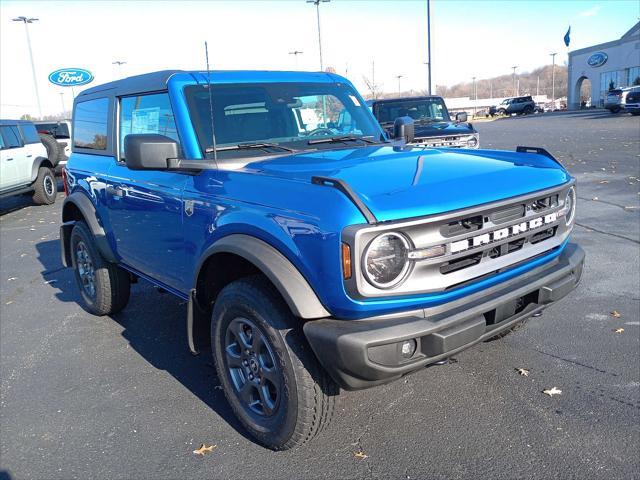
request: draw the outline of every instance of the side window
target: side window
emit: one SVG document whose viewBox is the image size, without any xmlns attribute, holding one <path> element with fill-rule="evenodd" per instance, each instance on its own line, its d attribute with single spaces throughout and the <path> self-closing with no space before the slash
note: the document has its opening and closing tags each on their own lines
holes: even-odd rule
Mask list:
<svg viewBox="0 0 640 480">
<path fill-rule="evenodd" d="M 77 104 L 74 113 L 74 132 L 73 147 L 94 150 L 107 150 L 108 112 L 109 102 L 108 98 L 101 98 L 99 99 L 86 101 Z"/>
<path fill-rule="evenodd" d="M 22 135 L 25 144 L 29 144 L 40 143 L 41 141 L 35 126 L 33 124 L 25 123 L 20 125 L 20 130 L 22 131 Z"/>
<path fill-rule="evenodd" d="M 129 97 L 125 97 L 120 100 L 119 138 L 120 160 L 124 160 L 124 139 L 127 134 L 135 134 L 150 133 L 164 135 L 174 140 L 179 143 L 179 139 L 175 123 L 175 120 L 167 93 L 161 93 Z"/>
<path fill-rule="evenodd" d="M 17 126 L 2 126 L 0 129 L 0 134 L 2 135 L 4 144 L 3 148 L 9 149 L 22 147 L 23 145 Z"/>
</svg>

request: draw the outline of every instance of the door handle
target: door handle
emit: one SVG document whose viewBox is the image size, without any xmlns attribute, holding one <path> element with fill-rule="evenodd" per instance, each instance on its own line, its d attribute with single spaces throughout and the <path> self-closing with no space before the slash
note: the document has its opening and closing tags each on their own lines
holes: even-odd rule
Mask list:
<svg viewBox="0 0 640 480">
<path fill-rule="evenodd" d="M 28 158 L 31 158 L 32 156 L 32 154 L 30 154 L 25 156 Z"/>
<path fill-rule="evenodd" d="M 111 195 L 117 197 L 123 197 L 124 195 L 124 191 L 122 188 L 118 187 L 107 186 L 106 188 L 106 192 Z"/>
<path fill-rule="evenodd" d="M 12 159 L 14 158 L 8 158 L 5 160 L 10 161 L 14 160 Z"/>
</svg>

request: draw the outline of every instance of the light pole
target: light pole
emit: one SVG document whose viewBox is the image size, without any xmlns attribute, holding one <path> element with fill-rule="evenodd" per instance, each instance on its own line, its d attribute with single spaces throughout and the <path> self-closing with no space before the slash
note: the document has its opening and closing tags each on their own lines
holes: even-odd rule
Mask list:
<svg viewBox="0 0 640 480">
<path fill-rule="evenodd" d="M 111 63 L 114 65 L 117 65 L 120 77 L 122 77 L 122 65 L 126 64 L 128 62 L 124 61 L 121 61 L 117 60 Z"/>
<path fill-rule="evenodd" d="M 472 77 L 473 83 L 473 93 L 475 98 L 474 103 L 473 116 L 475 119 L 476 114 L 477 100 L 477 94 L 476 81 L 476 77 Z"/>
<path fill-rule="evenodd" d="M 322 53 L 321 29 L 320 24 L 320 16 L 319 3 L 327 3 L 331 0 L 306 0 L 307 4 L 308 3 L 314 4 L 316 6 L 317 16 L 318 39 L 319 45 L 319 53 L 320 67 L 320 71 L 324 71 Z"/>
<path fill-rule="evenodd" d="M 427 43 L 428 55 L 428 61 L 426 62 L 428 73 L 428 94 L 431 95 L 431 46 L 430 23 L 430 0 L 427 0 L 427 37 L 428 45 Z"/>
<path fill-rule="evenodd" d="M 398 93 L 400 96 L 401 90 L 401 78 L 403 78 L 403 75 L 397 75 L 396 77 L 398 81 Z"/>
<path fill-rule="evenodd" d="M 513 71 L 513 91 L 514 96 L 517 96 L 516 89 L 516 70 L 518 67 L 519 66 L 514 66 L 512 67 Z"/>
<path fill-rule="evenodd" d="M 64 97 L 64 92 L 60 91 L 62 92 L 59 92 L 60 98 L 61 99 L 62 113 L 63 117 L 65 116 L 65 112 Z"/>
<path fill-rule="evenodd" d="M 37 18 L 27 17 L 23 16 L 19 16 L 11 20 L 18 22 L 23 22 L 25 26 L 25 30 L 26 34 L 29 53 L 30 57 L 33 80 L 38 108 L 40 118 L 42 118 L 42 112 L 37 81 L 37 79 L 34 61 L 31 45 L 28 27 L 28 24 L 35 23 L 33 22 L 40 20 Z"/>
<path fill-rule="evenodd" d="M 550 56 L 552 56 L 552 111 L 555 111 L 555 57 L 558 53 L 551 53 Z"/>
<path fill-rule="evenodd" d="M 297 70 L 298 68 L 298 55 L 303 54 L 303 53 L 304 52 L 295 50 L 291 52 L 289 52 L 289 55 L 294 55 L 295 61 L 295 66 Z"/>
<path fill-rule="evenodd" d="M 430 62 L 423 62 L 423 64 L 427 66 L 427 94 L 430 95 L 431 95 L 431 79 L 430 66 Z"/>
</svg>

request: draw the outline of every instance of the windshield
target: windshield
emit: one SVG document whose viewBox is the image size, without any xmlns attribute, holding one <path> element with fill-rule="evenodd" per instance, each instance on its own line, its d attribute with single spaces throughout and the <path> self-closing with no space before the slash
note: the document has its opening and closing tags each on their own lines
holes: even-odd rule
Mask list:
<svg viewBox="0 0 640 480">
<path fill-rule="evenodd" d="M 429 98 L 427 99 L 410 99 L 399 101 L 380 102 L 375 105 L 375 113 L 376 117 L 381 124 L 386 123 L 393 123 L 397 117 L 409 116 L 415 121 L 450 121 L 449 114 L 445 105 L 441 98 Z"/>
<path fill-rule="evenodd" d="M 315 140 L 337 137 L 353 137 L 376 141 L 383 140 L 383 133 L 358 95 L 349 86 L 333 83 L 270 83 L 256 84 L 212 85 L 212 108 L 217 147 L 222 148 L 221 155 L 230 156 L 265 154 L 259 149 L 254 150 L 225 148 L 245 144 L 265 144 L 285 146 L 296 150 L 303 149 L 334 148 L 341 143 L 319 143 Z M 200 85 L 186 87 L 185 92 L 192 119 L 201 148 L 206 152 L 212 147 L 211 109 L 207 87 Z"/>
</svg>

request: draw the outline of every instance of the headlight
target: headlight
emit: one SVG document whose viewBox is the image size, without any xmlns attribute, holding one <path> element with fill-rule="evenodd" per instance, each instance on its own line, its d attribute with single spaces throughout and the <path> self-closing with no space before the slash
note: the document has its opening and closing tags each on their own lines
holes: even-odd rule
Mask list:
<svg viewBox="0 0 640 480">
<path fill-rule="evenodd" d="M 575 216 L 576 204 L 576 199 L 575 188 L 571 187 L 567 192 L 564 200 L 563 207 L 559 210 L 558 214 L 565 217 L 565 221 L 567 226 L 571 225 L 573 221 Z"/>
<path fill-rule="evenodd" d="M 467 140 L 467 144 L 468 148 L 476 148 L 479 146 L 479 142 L 477 136 L 474 135 Z"/>
<path fill-rule="evenodd" d="M 375 287 L 386 289 L 394 287 L 404 279 L 410 266 L 408 258 L 408 254 L 410 247 L 408 240 L 402 235 L 397 233 L 384 233 L 372 240 L 365 251 L 364 256 L 364 270 L 366 279 Z"/>
</svg>

